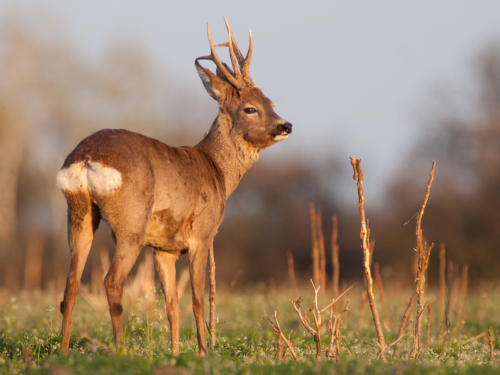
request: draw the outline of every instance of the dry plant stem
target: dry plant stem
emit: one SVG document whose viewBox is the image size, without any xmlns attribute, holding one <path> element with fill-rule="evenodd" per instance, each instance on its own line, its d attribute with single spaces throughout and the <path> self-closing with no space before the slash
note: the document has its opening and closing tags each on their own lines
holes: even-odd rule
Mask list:
<svg viewBox="0 0 500 375">
<path fill-rule="evenodd" d="M 462 271 L 462 276 L 460 286 L 460 293 L 459 291 L 460 299 L 460 304 L 459 309 L 457 314 L 456 325 L 454 335 L 456 338 L 460 333 L 463 326 L 463 322 L 465 318 L 465 305 L 467 296 L 468 274 L 468 266 L 464 264 Z"/>
<path fill-rule="evenodd" d="M 288 347 L 288 345 L 285 345 L 283 348 L 282 354 L 281 357 L 283 359 L 285 358 Z M 288 338 L 288 342 L 292 341 L 291 340 L 291 336 L 293 335 L 294 331 L 295 330 L 291 330 L 289 333 Z M 294 351 L 293 354 L 294 355 L 295 355 Z"/>
<path fill-rule="evenodd" d="M 366 307 L 367 299 L 367 295 L 366 290 L 363 290 L 362 293 L 361 298 L 361 302 L 360 313 L 358 321 L 358 331 L 361 331 L 363 327 L 363 323 L 364 313 Z"/>
<path fill-rule="evenodd" d="M 216 341 L 216 305 L 215 301 L 216 289 L 216 277 L 215 279 L 216 271 L 216 267 L 214 255 L 214 248 L 212 243 L 209 250 L 209 265 L 210 287 L 209 303 L 210 307 L 209 325 L 210 333 L 210 348 L 215 349 Z"/>
<path fill-rule="evenodd" d="M 335 316 L 334 315 L 334 307 L 333 305 L 330 309 L 330 314 L 329 327 L 328 325 L 330 336 L 330 340 L 329 347 L 327 353 L 327 357 L 331 357 L 333 354 L 334 343 L 335 337 L 335 327 L 337 320 Z"/>
<path fill-rule="evenodd" d="M 460 344 L 462 346 L 472 341 L 477 340 L 486 335 L 486 331 L 485 331 L 481 333 L 480 334 L 470 338 L 466 340 Z"/>
<path fill-rule="evenodd" d="M 388 327 L 390 327 L 389 316 L 389 315 L 384 295 L 382 283 L 379 270 L 379 266 L 377 262 L 374 265 L 374 274 L 375 282 L 377 289 L 384 314 L 385 319 L 384 320 L 384 324 Z"/>
<path fill-rule="evenodd" d="M 316 210 L 315 205 L 311 202 L 310 207 L 311 224 L 312 242 L 312 250 L 313 272 L 313 278 L 316 284 L 320 284 L 320 270 L 319 257 L 318 234 L 317 227 Z"/>
<path fill-rule="evenodd" d="M 493 338 L 492 327 L 490 324 L 488 327 L 488 337 L 490 349 L 490 365 L 492 365 L 494 361 L 494 349 Z"/>
<path fill-rule="evenodd" d="M 277 335 L 278 335 L 277 342 L 277 359 L 283 359 L 286 352 L 286 350 L 281 351 L 281 340 L 283 340 L 287 346 L 295 361 L 297 361 L 297 357 L 294 350 L 290 343 L 290 337 L 293 331 L 290 332 L 288 340 L 287 338 L 286 338 L 281 329 L 279 322 L 277 318 L 277 313 L 275 310 L 274 318 L 276 322 L 276 324 L 273 323 L 269 318 L 266 313 L 267 312 L 264 312 L 265 316 L 265 318 L 269 321 Z"/>
<path fill-rule="evenodd" d="M 426 346 L 428 346 L 430 342 L 430 338 L 431 322 L 431 304 L 430 301 L 427 305 L 428 309 L 427 320 L 426 341 Z"/>
<path fill-rule="evenodd" d="M 440 252 L 439 256 L 440 260 L 439 275 L 440 284 L 439 303 L 439 316 L 438 323 L 444 322 L 445 303 L 446 295 L 446 270 L 445 245 L 441 243 L 440 248 Z"/>
<path fill-rule="evenodd" d="M 294 260 L 293 255 L 291 251 L 287 251 L 288 269 L 288 273 L 290 282 L 290 286 L 294 294 L 297 295 L 298 293 L 294 268 Z"/>
<path fill-rule="evenodd" d="M 442 348 L 439 354 L 439 357 L 441 357 L 447 343 L 449 336 L 449 331 L 450 323 L 449 319 L 448 312 L 445 312 L 445 320 L 446 332 Z"/>
<path fill-rule="evenodd" d="M 338 365 L 339 359 L 339 354 L 340 348 L 339 350 L 340 331 L 340 326 L 341 320 L 345 312 L 346 314 L 346 311 L 349 315 L 350 313 L 348 309 L 349 303 L 351 301 L 347 301 L 345 308 L 340 316 L 337 321 L 336 328 L 335 336 L 336 340 L 336 362 Z"/>
<path fill-rule="evenodd" d="M 420 346 L 421 319 L 423 312 L 424 305 L 423 304 L 423 298 L 425 287 L 425 279 L 427 266 L 430 254 L 433 244 L 429 246 L 423 237 L 423 233 L 421 226 L 422 219 L 429 196 L 434 176 L 435 167 L 436 163 L 433 161 L 428 183 L 424 197 L 422 201 L 420 209 L 417 216 L 416 234 L 417 240 L 417 247 L 419 259 L 418 268 L 418 282 L 417 309 L 415 329 L 415 335 L 414 342 L 411 354 L 411 357 L 415 359 Z"/>
<path fill-rule="evenodd" d="M 324 238 L 322 228 L 322 217 L 321 212 L 318 211 L 316 216 L 317 220 L 318 247 L 319 253 L 319 265 L 320 269 L 319 280 L 319 284 L 322 288 L 322 290 L 326 292 L 326 268 L 325 247 Z"/>
<path fill-rule="evenodd" d="M 337 216 L 333 214 L 332 219 L 332 239 L 331 243 L 332 253 L 333 278 L 333 295 L 336 299 L 339 293 L 339 268 L 338 253 L 339 247 L 337 243 L 338 237 L 338 223 Z"/>
<path fill-rule="evenodd" d="M 368 233 L 367 222 L 363 205 L 365 200 L 363 194 L 363 172 L 361 168 L 361 159 L 350 158 L 354 171 L 354 180 L 357 176 L 358 197 L 359 199 L 358 204 L 361 220 L 361 232 L 360 236 L 362 241 L 362 246 L 364 254 L 364 264 L 367 293 L 378 338 L 379 348 L 380 346 L 380 352 L 382 356 L 385 349 L 385 340 L 377 308 L 373 291 L 373 280 L 371 275 L 370 266 L 369 240 Z"/>
<path fill-rule="evenodd" d="M 322 326 L 327 322 L 321 322 L 321 314 L 332 307 L 344 294 L 351 289 L 355 285 L 353 285 L 341 294 L 338 298 L 334 300 L 327 306 L 320 311 L 317 302 L 317 297 L 320 287 L 316 288 L 314 284 L 313 280 L 311 280 L 312 285 L 315 292 L 315 297 L 314 308 L 310 310 L 312 312 L 316 329 L 314 329 L 309 325 L 307 315 L 302 315 L 301 307 L 302 303 L 300 297 L 294 300 L 295 301 L 290 300 L 288 301 L 292 304 L 298 315 L 300 320 L 306 329 L 313 337 L 316 344 L 317 353 L 315 358 L 320 358 L 321 352 L 321 330 Z"/>
</svg>

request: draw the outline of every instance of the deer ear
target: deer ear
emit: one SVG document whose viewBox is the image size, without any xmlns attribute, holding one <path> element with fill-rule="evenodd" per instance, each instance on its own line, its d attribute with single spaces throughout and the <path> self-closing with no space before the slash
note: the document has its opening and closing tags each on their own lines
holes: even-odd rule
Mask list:
<svg viewBox="0 0 500 375">
<path fill-rule="evenodd" d="M 203 67 L 199 63 L 197 59 L 195 62 L 195 66 L 200 77 L 206 90 L 211 97 L 218 101 L 224 96 L 225 92 L 229 84 L 225 82 L 220 78 L 214 74 L 209 70 Z"/>
</svg>

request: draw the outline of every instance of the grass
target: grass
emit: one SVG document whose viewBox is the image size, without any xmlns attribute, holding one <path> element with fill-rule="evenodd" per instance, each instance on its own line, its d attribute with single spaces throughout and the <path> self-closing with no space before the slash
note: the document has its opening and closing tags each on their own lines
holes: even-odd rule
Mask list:
<svg viewBox="0 0 500 375">
<path fill-rule="evenodd" d="M 79 296 L 75 310 L 69 356 L 64 356 L 59 351 L 61 315 L 56 307 L 63 296 L 53 291 L 15 294 L 0 291 L 0 373 L 41 374 L 51 373 L 88 374 L 114 373 L 127 374 L 190 374 L 328 374 L 332 373 L 355 374 L 483 374 L 500 373 L 496 364 L 489 365 L 489 347 L 483 338 L 462 343 L 486 330 L 489 324 L 493 326 L 495 348 L 499 345 L 500 324 L 497 312 L 500 290 L 470 292 L 466 307 L 465 321 L 460 332 L 452 333 L 443 354 L 439 356 L 443 340 L 439 337 L 440 325 L 433 314 L 430 342 L 419 352 L 416 362 L 410 359 L 414 326 L 414 312 L 401 341 L 399 358 L 393 359 L 389 348 L 386 362 L 378 359 L 378 344 L 370 312 L 366 308 L 359 328 L 359 315 L 361 300 L 361 288 L 352 289 L 340 303 L 339 313 L 349 299 L 351 315 L 343 317 L 341 333 L 344 337 L 339 364 L 325 358 L 328 336 L 322 335 L 322 360 L 315 360 L 316 348 L 311 336 L 304 330 L 288 300 L 296 297 L 285 287 L 273 290 L 262 284 L 257 284 L 227 294 L 222 287 L 218 297 L 217 347 L 206 358 L 198 358 L 195 353 L 197 349 L 196 334 L 189 293 L 185 293 L 181 299 L 181 355 L 177 357 L 170 355 L 169 331 L 164 318 L 161 291 L 152 290 L 136 300 L 124 299 L 124 321 L 127 349 L 115 356 L 110 318 L 105 304 L 90 303 Z M 397 308 L 396 315 L 387 319 L 393 327 L 384 326 L 384 334 L 388 343 L 396 339 L 402 312 L 412 291 L 395 288 L 385 290 L 390 312 Z M 296 331 L 291 341 L 299 360 L 295 363 L 289 353 L 283 361 L 276 360 L 276 336 L 268 321 L 263 320 L 264 310 L 271 316 L 276 310 L 285 335 L 292 329 Z M 298 290 L 304 300 L 303 313 L 312 307 L 314 294 L 311 287 Z M 437 291 L 430 290 L 425 294 L 429 300 L 436 301 Z M 330 302 L 320 294 L 320 307 Z M 455 324 L 451 311 L 452 331 Z M 425 328 L 421 341 L 425 343 Z M 329 314 L 324 312 L 323 319 L 327 319 Z M 106 299 L 102 294 L 95 298 Z M 347 344 L 351 354 L 344 348 Z"/>
</svg>

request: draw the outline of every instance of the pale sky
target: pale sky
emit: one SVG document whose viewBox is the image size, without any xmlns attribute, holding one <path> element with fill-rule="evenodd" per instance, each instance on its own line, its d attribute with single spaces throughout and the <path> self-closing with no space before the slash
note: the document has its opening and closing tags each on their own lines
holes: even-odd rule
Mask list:
<svg viewBox="0 0 500 375">
<path fill-rule="evenodd" d="M 210 23 L 215 44 L 228 41 L 222 16 L 228 18 L 240 48 L 246 51 L 248 43 L 248 28 L 252 29 L 254 40 L 254 53 L 251 66 L 253 81 L 275 102 L 277 114 L 294 124 L 292 137 L 260 156 L 269 160 L 294 154 L 314 159 L 332 155 L 331 150 L 336 150 L 336 157 L 349 166 L 348 156 L 362 157 L 365 174 L 365 193 L 368 199 L 381 190 L 418 133 L 423 130 L 420 117 L 431 92 L 436 86 L 449 84 L 467 89 L 475 55 L 488 43 L 500 41 L 500 1 L 435 1 L 264 1 L 131 1 L 125 0 L 103 1 L 24 0 L 15 4 L 23 8 L 46 12 L 60 19 L 76 49 L 85 58 L 98 58 L 113 41 L 130 40 L 144 49 L 164 71 L 184 83 L 211 104 L 212 100 L 205 92 L 194 69 L 194 58 L 210 53 L 206 33 L 206 22 Z M 0 0 L 0 15 L 12 6 L 13 1 Z M 342 174 L 341 178 L 351 187 L 350 176 Z M 207 129 L 212 122 L 211 118 L 206 121 Z M 433 158 L 429 154 L 429 166 Z"/>
</svg>

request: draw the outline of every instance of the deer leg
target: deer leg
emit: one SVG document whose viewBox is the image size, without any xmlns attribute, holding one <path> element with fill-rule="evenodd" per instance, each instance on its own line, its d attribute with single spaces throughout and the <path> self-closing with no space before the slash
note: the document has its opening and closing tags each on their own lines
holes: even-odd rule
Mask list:
<svg viewBox="0 0 500 375">
<path fill-rule="evenodd" d="M 119 351 L 119 346 L 125 347 L 125 343 L 123 335 L 123 324 L 122 317 L 123 309 L 122 304 L 123 290 L 126 278 L 137 259 L 143 246 L 143 241 L 138 239 L 144 236 L 127 236 L 127 238 L 121 238 L 117 236 L 117 249 L 112 261 L 110 268 L 105 278 L 105 286 L 109 307 L 110 314 L 112 322 L 116 353 Z M 136 241 L 129 242 L 130 237 L 136 237 Z"/>
<path fill-rule="evenodd" d="M 90 204 L 81 204 L 85 200 L 78 200 L 79 205 L 76 205 L 77 197 L 68 197 L 69 208 L 68 211 L 68 240 L 70 248 L 71 258 L 71 264 L 64 294 L 64 298 L 61 303 L 60 310 L 63 315 L 61 350 L 66 354 L 69 349 L 69 345 L 73 311 L 78 293 L 80 281 L 93 239 L 93 235 L 99 224 L 100 217 L 98 212 L 90 209 Z"/>
<path fill-rule="evenodd" d="M 208 251 L 208 246 L 203 246 L 188 252 L 188 256 L 191 280 L 193 309 L 196 321 L 199 353 L 200 356 L 204 356 L 207 352 L 207 347 L 205 329 L 204 304 L 204 293 L 205 279 Z"/>
<path fill-rule="evenodd" d="M 172 353 L 176 355 L 179 354 L 179 349 L 180 335 L 179 331 L 180 321 L 180 310 L 178 300 L 175 263 L 178 257 L 177 255 L 172 254 L 162 251 L 155 251 L 155 261 L 160 278 L 165 298 L 167 316 L 170 324 L 171 336 L 171 345 Z"/>
</svg>

